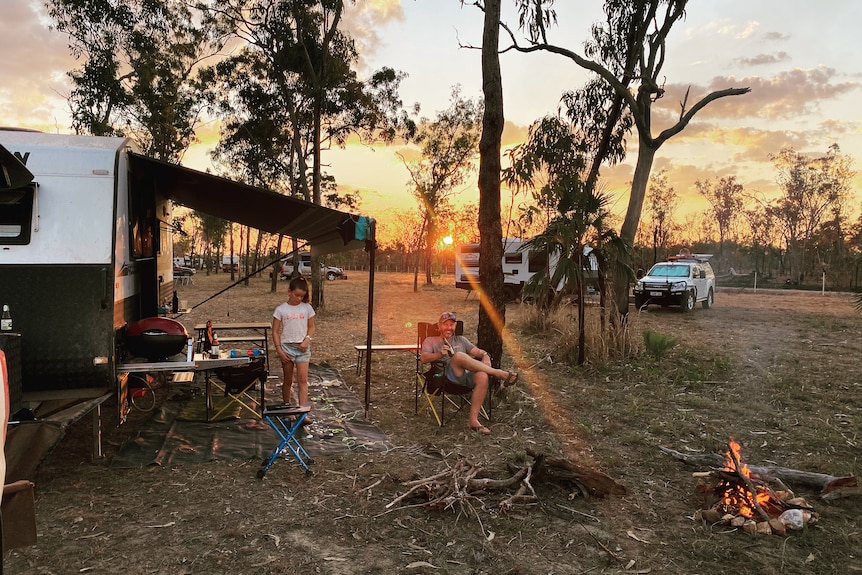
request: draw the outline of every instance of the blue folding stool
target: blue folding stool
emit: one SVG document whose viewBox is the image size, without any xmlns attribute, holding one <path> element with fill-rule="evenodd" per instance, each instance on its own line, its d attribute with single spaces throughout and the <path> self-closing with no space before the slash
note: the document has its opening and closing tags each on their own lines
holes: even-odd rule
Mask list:
<svg viewBox="0 0 862 575">
<path fill-rule="evenodd" d="M 281 440 L 257 473 L 257 478 L 262 479 L 278 457 L 286 447 L 304 469 L 307 475 L 313 474 L 308 465 L 314 462 L 298 441 L 294 435 L 301 429 L 304 420 L 312 408 L 308 406 L 278 405 L 279 406 L 266 407 L 263 412 L 263 418 L 275 431 Z"/>
</svg>

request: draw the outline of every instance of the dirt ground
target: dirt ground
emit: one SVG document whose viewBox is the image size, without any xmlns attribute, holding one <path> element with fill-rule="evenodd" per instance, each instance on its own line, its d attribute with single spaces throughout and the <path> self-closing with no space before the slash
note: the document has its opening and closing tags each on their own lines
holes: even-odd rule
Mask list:
<svg viewBox="0 0 862 575">
<path fill-rule="evenodd" d="M 6 574 L 263 574 L 315 573 L 335 575 L 408 573 L 499 574 L 657 573 L 666 574 L 829 574 L 862 572 L 862 497 L 856 495 L 826 504 L 803 490 L 821 516 L 818 525 L 783 536 L 754 536 L 694 519 L 699 503 L 693 470 L 658 451 L 662 445 L 687 453 L 721 453 L 730 437 L 738 439 L 749 464 L 782 466 L 839 476 L 860 474 L 862 318 L 847 294 L 719 288 L 714 308 L 686 313 L 654 307 L 632 319 L 633 340 L 647 327 L 678 338 L 679 344 L 660 362 L 643 354 L 603 366 L 572 367 L 555 360 L 561 354 L 556 331 L 535 332 L 528 327 L 526 306 L 510 305 L 506 319 L 512 335 L 502 367 L 518 366 L 521 384 L 496 396 L 488 438 L 468 431 L 463 413 L 456 414 L 440 429 L 428 415 L 414 416 L 414 359 L 404 352 L 373 356 L 370 419 L 388 434 L 395 449 L 385 453 L 358 452 L 314 461 L 315 475 L 307 479 L 295 463 L 279 462 L 261 482 L 254 477 L 260 461 L 215 462 L 178 468 L 110 469 L 110 458 L 144 421 L 140 415 L 119 428 L 111 424 L 112 406 L 105 406 L 105 459 L 91 461 L 88 422 L 77 423 L 36 472 L 38 545 L 6 553 Z M 626 486 L 627 494 L 598 500 L 561 485 L 536 484 L 537 504 L 517 506 L 503 514 L 497 506 L 511 491 L 478 493 L 443 510 L 426 510 L 416 498 L 388 505 L 407 490 L 403 482 L 432 475 L 464 458 L 484 468 L 490 477 L 504 478 L 523 463 L 528 449 L 591 465 Z M 451 275 L 413 293 L 411 275 L 376 274 L 374 342 L 413 342 L 417 321 L 434 321 L 441 310 L 454 310 L 465 319 L 466 335 L 475 341 L 478 302 L 453 286 Z M 314 340 L 313 361 L 332 364 L 361 398 L 365 381 L 356 376 L 354 345 L 365 341 L 368 274 L 348 270 L 349 280 L 328 282 Z M 189 327 L 203 321 L 267 321 L 284 293 L 270 294 L 268 279 L 256 278 L 204 304 L 181 320 Z M 197 274 L 194 285 L 180 287 L 179 297 L 195 304 L 229 284 L 228 276 Z"/>
</svg>

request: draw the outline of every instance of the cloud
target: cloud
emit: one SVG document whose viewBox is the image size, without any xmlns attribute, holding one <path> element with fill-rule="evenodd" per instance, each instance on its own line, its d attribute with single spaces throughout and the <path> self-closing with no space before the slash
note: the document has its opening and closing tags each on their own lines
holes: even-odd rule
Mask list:
<svg viewBox="0 0 862 575">
<path fill-rule="evenodd" d="M 783 50 L 779 52 L 770 54 L 759 54 L 753 57 L 743 57 L 734 59 L 733 62 L 740 66 L 756 66 L 769 64 L 773 64 L 789 60 L 790 58 L 789 54 Z"/>
<path fill-rule="evenodd" d="M 713 32 L 719 35 L 726 36 L 738 39 L 744 39 L 752 37 L 760 27 L 760 23 L 756 21 L 738 22 L 727 20 L 710 22 L 699 28 L 693 28 L 688 31 L 689 37 L 697 37 L 709 32 Z"/>
<path fill-rule="evenodd" d="M 69 54 L 66 36 L 47 29 L 47 18 L 40 3 L 16 2 L 5 2 L 0 24 L 0 53 L 4 54 L 0 62 L 0 77 L 4 78 L 0 92 L 0 116 L 3 124 L 41 129 L 48 131 L 68 131 L 69 116 L 65 101 L 69 86 L 64 73 L 76 66 L 76 62 Z"/>
<path fill-rule="evenodd" d="M 764 40 L 769 41 L 784 41 L 790 39 L 790 35 L 779 32 L 772 31 L 774 32 L 768 32 L 763 35 Z"/>
<path fill-rule="evenodd" d="M 377 32 L 391 22 L 404 22 L 405 16 L 400 0 L 367 0 L 355 4 L 345 3 L 345 9 L 343 19 L 343 28 L 354 38 L 360 58 L 360 68 L 366 68 L 368 59 L 372 59 L 384 44 Z"/>
<path fill-rule="evenodd" d="M 743 118 L 752 117 L 764 120 L 793 119 L 806 115 L 819 113 L 821 103 L 854 93 L 862 88 L 862 81 L 836 81 L 841 77 L 834 68 L 820 66 L 812 69 L 797 68 L 769 77 L 751 76 L 747 77 L 721 76 L 714 77 L 706 86 L 674 84 L 667 84 L 665 97 L 654 106 L 657 112 L 661 111 L 675 122 L 679 114 L 679 103 L 684 99 L 687 89 L 689 93 L 687 109 L 711 92 L 734 87 L 748 87 L 752 90 L 746 95 L 721 98 L 711 103 L 697 114 L 697 118 Z"/>
</svg>

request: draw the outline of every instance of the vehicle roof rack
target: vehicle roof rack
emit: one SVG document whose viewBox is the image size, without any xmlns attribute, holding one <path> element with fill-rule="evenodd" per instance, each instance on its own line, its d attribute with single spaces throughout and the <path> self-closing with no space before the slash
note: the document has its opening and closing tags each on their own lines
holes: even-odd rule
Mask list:
<svg viewBox="0 0 862 575">
<path fill-rule="evenodd" d="M 684 261 L 705 262 L 709 260 L 714 254 L 678 254 L 680 255 L 669 256 L 668 259 L 670 261 Z"/>
</svg>

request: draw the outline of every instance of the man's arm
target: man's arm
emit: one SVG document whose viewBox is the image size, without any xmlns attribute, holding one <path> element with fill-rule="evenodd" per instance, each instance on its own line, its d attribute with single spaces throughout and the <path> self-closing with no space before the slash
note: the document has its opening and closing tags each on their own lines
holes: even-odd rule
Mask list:
<svg viewBox="0 0 862 575">
<path fill-rule="evenodd" d="M 437 342 L 433 342 L 428 345 L 431 349 L 430 351 L 422 350 L 420 354 L 420 363 L 424 364 L 429 363 L 434 361 L 438 361 L 444 357 L 445 353 L 442 349 L 442 345 L 440 345 L 441 349 L 438 351 L 435 349 L 438 347 Z M 422 347 L 425 347 L 424 343 Z M 442 344 L 442 341 L 439 343 Z"/>
</svg>

